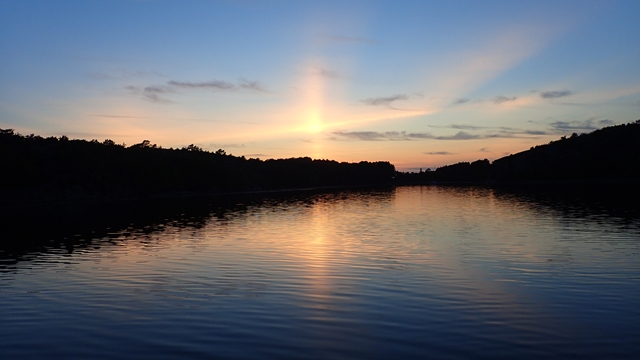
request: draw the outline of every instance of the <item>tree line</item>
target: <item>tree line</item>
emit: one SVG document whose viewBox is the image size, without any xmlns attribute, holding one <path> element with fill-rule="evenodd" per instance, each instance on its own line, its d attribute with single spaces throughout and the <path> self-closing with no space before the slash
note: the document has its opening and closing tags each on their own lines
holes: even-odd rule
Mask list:
<svg viewBox="0 0 640 360">
<path fill-rule="evenodd" d="M 163 148 L 146 140 L 128 147 L 108 139 L 103 141 L 71 140 L 66 136 L 44 138 L 33 134 L 25 136 L 9 129 L 0 131 L 0 155 L 4 176 L 0 177 L 0 196 L 20 201 L 18 197 L 53 200 L 92 198 L 127 198 L 160 194 L 191 193 L 217 193 L 321 187 L 390 184 L 395 176 L 395 167 L 388 162 L 367 162 L 351 163 L 328 160 L 315 160 L 308 157 L 264 160 L 233 156 L 221 149 L 214 152 L 209 152 L 193 144 L 182 148 Z"/>
<path fill-rule="evenodd" d="M 212 153 L 192 144 L 181 148 L 162 148 L 147 140 L 127 147 L 108 139 L 103 141 L 72 140 L 65 136 L 44 138 L 36 135 L 21 135 L 10 129 L 0 131 L 0 160 L 4 174 L 0 178 L 0 198 L 7 203 L 34 200 L 60 200 L 96 198 L 132 198 L 151 195 L 185 193 L 217 193 L 341 186 L 444 183 L 485 183 L 540 182 L 583 180 L 640 180 L 640 120 L 631 123 L 608 127 L 585 134 L 574 134 L 491 162 L 487 159 L 454 164 L 418 173 L 397 172 L 390 162 L 367 162 L 351 163 L 328 160 L 315 160 L 308 157 L 263 160 L 234 156 L 220 149 Z"/>
<path fill-rule="evenodd" d="M 418 183 L 446 182 L 497 183 L 530 182 L 624 180 L 640 180 L 640 120 L 631 123 L 608 127 L 579 135 L 575 133 L 568 137 L 564 136 L 559 139 L 546 144 L 533 147 L 526 151 L 504 157 L 491 162 L 487 159 L 470 162 L 463 162 L 416 173 L 397 173 L 396 182 L 405 184 Z"/>
</svg>

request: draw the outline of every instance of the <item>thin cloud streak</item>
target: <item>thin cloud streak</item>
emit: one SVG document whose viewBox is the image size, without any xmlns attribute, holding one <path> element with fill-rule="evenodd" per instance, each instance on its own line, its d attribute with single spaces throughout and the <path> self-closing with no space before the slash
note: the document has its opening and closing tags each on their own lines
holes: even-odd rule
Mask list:
<svg viewBox="0 0 640 360">
<path fill-rule="evenodd" d="M 405 94 L 398 94 L 390 96 L 386 97 L 383 97 L 369 98 L 361 100 L 360 101 L 365 104 L 375 106 L 382 105 L 389 106 L 394 102 L 400 100 L 407 100 L 410 98 Z"/>
<path fill-rule="evenodd" d="M 461 98 L 456 100 L 451 104 L 457 105 L 466 103 L 472 100 L 468 98 Z"/>
<path fill-rule="evenodd" d="M 237 84 L 221 80 L 213 80 L 201 82 L 196 82 L 169 80 L 166 85 L 153 85 L 141 87 L 130 85 L 123 87 L 133 94 L 142 95 L 143 99 L 151 102 L 160 103 L 169 103 L 174 102 L 159 94 L 169 94 L 176 93 L 180 90 L 196 90 L 200 89 L 218 91 L 229 91 L 248 90 L 258 92 L 267 93 L 268 91 L 259 81 L 250 81 L 240 77 Z"/>
<path fill-rule="evenodd" d="M 172 80 L 167 82 L 168 84 L 175 87 L 192 89 L 197 88 L 206 88 L 222 90 L 232 90 L 238 88 L 234 84 L 224 81 L 218 80 L 214 80 L 203 82 L 188 82 L 176 81 Z"/>
<path fill-rule="evenodd" d="M 595 118 L 590 118 L 585 120 L 579 121 L 556 121 L 549 124 L 553 132 L 558 134 L 562 134 L 572 131 L 591 132 L 606 126 L 612 125 L 615 123 L 609 119 L 598 120 L 597 122 Z"/>
<path fill-rule="evenodd" d="M 455 155 L 455 153 L 453 153 L 446 151 L 439 151 L 435 152 L 424 152 L 424 154 L 431 155 Z"/>
<path fill-rule="evenodd" d="M 496 96 L 492 101 L 496 104 L 501 104 L 507 102 L 514 101 L 518 98 L 516 97 L 508 97 L 504 96 L 500 95 L 502 96 Z"/>
<path fill-rule="evenodd" d="M 317 67 L 315 68 L 314 68 L 317 75 L 330 79 L 339 79 L 343 77 L 338 73 L 339 72 L 323 68 Z"/>
<path fill-rule="evenodd" d="M 517 138 L 527 133 L 502 131 L 497 133 L 477 134 L 471 134 L 464 131 L 460 131 L 452 135 L 434 135 L 430 133 L 408 133 L 405 131 L 393 131 L 385 132 L 363 131 L 347 132 L 341 131 L 337 131 L 330 134 L 349 140 L 370 141 L 402 141 L 425 140 L 429 139 L 434 140 L 470 140 L 483 139 L 506 138 Z M 339 140 L 335 136 L 332 140 Z"/>
<path fill-rule="evenodd" d="M 541 98 L 546 99 L 552 99 L 564 97 L 569 96 L 573 94 L 571 91 L 567 90 L 563 90 L 561 91 L 544 91 L 540 93 Z"/>
<path fill-rule="evenodd" d="M 454 124 L 446 126 L 432 125 L 428 125 L 429 127 L 438 128 L 447 128 L 463 130 L 477 130 L 487 128 L 487 127 L 482 126 L 478 126 L 459 124 Z"/>
</svg>

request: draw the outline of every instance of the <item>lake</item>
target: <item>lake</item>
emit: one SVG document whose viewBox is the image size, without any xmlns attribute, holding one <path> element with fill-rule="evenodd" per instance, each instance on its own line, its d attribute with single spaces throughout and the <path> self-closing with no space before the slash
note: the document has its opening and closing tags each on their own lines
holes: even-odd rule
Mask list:
<svg viewBox="0 0 640 360">
<path fill-rule="evenodd" d="M 261 195 L 187 201 L 177 204 L 100 205 L 98 209 L 55 212 L 18 223 L 22 231 L 2 233 L 5 244 L 0 254 L 0 358 L 5 359 L 330 359 L 392 359 L 639 358 L 640 349 L 640 221 L 634 213 L 605 203 L 478 187 L 409 186 L 393 188 Z"/>
</svg>

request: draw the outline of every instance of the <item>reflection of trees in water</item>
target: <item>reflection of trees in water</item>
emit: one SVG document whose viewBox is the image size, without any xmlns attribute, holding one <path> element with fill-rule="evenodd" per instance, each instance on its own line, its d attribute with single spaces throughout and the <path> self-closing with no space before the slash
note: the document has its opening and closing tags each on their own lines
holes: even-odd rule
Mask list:
<svg viewBox="0 0 640 360">
<path fill-rule="evenodd" d="M 72 204 L 53 204 L 17 209 L 13 212 L 4 214 L 1 220 L 2 234 L 0 245 L 0 261 L 5 264 L 9 264 L 31 259 L 39 253 L 56 253 L 65 252 L 70 254 L 77 250 L 90 251 L 133 239 L 145 242 L 152 242 L 157 240 L 156 234 L 161 233 L 169 229 L 200 229 L 205 226 L 209 216 L 203 204 L 191 203 L 184 201 L 157 201 L 139 202 L 110 202 L 95 204 L 88 203 Z"/>
<path fill-rule="evenodd" d="M 265 211 L 270 212 L 292 211 L 296 209 L 335 205 L 350 202 L 360 206 L 392 200 L 395 192 L 394 188 L 356 190 L 292 192 L 195 198 L 177 200 L 159 199 L 134 202 L 105 202 L 97 204 L 54 205 L 17 209 L 0 217 L 0 269 L 5 269 L 18 262 L 36 259 L 39 254 L 84 251 L 97 251 L 101 248 L 129 242 L 152 243 L 163 241 L 159 235 L 168 231 L 197 233 L 213 222 L 221 227 Z M 604 188 L 591 185 L 578 186 L 574 184 L 563 186 L 557 184 L 552 186 L 502 187 L 493 188 L 474 186 L 428 186 L 434 189 L 442 189 L 458 197 L 481 197 L 494 196 L 498 201 L 525 206 L 535 212 L 553 216 L 564 222 L 573 219 L 590 219 L 595 223 L 602 222 L 619 227 L 640 227 L 640 210 L 636 207 L 638 196 L 634 186 L 618 185 Z M 201 236 L 190 236 L 195 242 Z"/>
<path fill-rule="evenodd" d="M 562 219 L 591 219 L 595 221 L 602 221 L 624 227 L 631 226 L 640 227 L 640 208 L 636 205 L 640 199 L 640 192 L 635 184 L 631 183 L 589 184 L 571 184 L 530 185 L 524 186 L 498 187 L 494 188 L 493 193 L 496 198 L 502 201 L 523 203 L 535 212 L 550 213 Z"/>
</svg>

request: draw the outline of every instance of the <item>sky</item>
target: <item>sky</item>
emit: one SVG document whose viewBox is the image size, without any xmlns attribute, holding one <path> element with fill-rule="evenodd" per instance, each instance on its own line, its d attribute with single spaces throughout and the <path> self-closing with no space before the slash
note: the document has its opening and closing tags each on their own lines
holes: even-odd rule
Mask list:
<svg viewBox="0 0 640 360">
<path fill-rule="evenodd" d="M 147 140 L 167 148 L 194 144 L 212 152 L 220 148 L 233 155 L 259 159 L 301 157 L 342 161 L 391 161 L 399 171 L 409 171 L 486 158 L 492 160 L 575 133 L 586 133 L 605 127 L 640 119 L 640 1 L 455 1 L 312 1 L 240 0 L 236 1 L 102 0 L 54 1 L 0 0 L 0 128 L 48 137 L 65 135 L 73 139 L 109 139 L 128 146 Z"/>
</svg>

